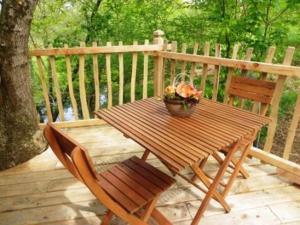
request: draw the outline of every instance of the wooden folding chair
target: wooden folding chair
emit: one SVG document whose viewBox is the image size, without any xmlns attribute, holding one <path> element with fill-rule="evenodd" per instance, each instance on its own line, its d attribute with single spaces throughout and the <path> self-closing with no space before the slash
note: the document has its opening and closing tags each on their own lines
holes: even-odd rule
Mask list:
<svg viewBox="0 0 300 225">
<path fill-rule="evenodd" d="M 235 98 L 238 98 L 242 101 L 249 100 L 254 102 L 253 109 L 255 109 L 251 111 L 255 112 L 258 107 L 257 113 L 264 116 L 267 112 L 271 104 L 273 95 L 276 87 L 276 83 L 262 80 L 255 80 L 250 78 L 244 77 L 239 77 L 235 76 L 237 77 L 232 77 L 230 85 L 228 92 L 229 98 L 229 104 L 234 105 Z M 220 193 L 223 198 L 227 196 L 233 184 L 235 178 L 238 173 L 241 173 L 244 178 L 248 178 L 249 176 L 248 172 L 244 168 L 242 164 L 244 160 L 247 156 L 252 144 L 258 134 L 254 133 L 248 137 L 244 139 L 239 147 L 241 155 L 237 157 L 233 157 L 230 163 L 229 167 L 233 170 L 231 175 L 229 179 L 226 183 L 222 182 L 219 184 L 224 187 Z M 209 186 L 214 178 L 206 173 L 204 171 L 202 177 L 198 176 L 201 180 L 205 184 Z M 216 159 L 221 166 L 224 162 L 224 158 L 218 153 L 214 153 L 212 156 Z M 202 170 L 207 162 L 207 158 L 200 162 L 199 166 Z M 226 156 L 230 148 L 226 148 L 220 151 Z M 193 176 L 194 181 L 197 177 L 197 176 Z"/>
<path fill-rule="evenodd" d="M 86 149 L 71 138 L 58 129 L 53 125 L 48 123 L 44 131 L 45 136 L 48 141 L 50 146 L 58 158 L 69 171 L 77 178 L 84 183 L 101 203 L 109 210 L 102 219 L 102 225 L 108 225 L 114 215 L 120 218 L 129 224 L 138 225 L 146 225 L 151 216 L 158 224 L 172 224 L 154 207 L 161 193 L 170 187 L 175 181 L 175 180 L 142 160 L 134 156 L 116 165 L 104 172 L 97 173 L 89 156 Z"/>
<path fill-rule="evenodd" d="M 246 100 L 254 101 L 253 102 L 252 112 L 265 116 L 271 104 L 276 85 L 276 83 L 268 81 L 261 80 L 257 80 L 246 77 L 236 76 L 232 77 L 228 92 L 229 98 L 229 104 L 234 106 L 234 100 L 238 98 L 242 102 Z M 249 176 L 248 172 L 241 166 L 239 169 L 239 171 L 244 178 L 248 178 Z M 244 141 L 244 143 L 241 147 L 241 150 L 244 150 L 245 147 L 248 146 L 249 142 L 253 142 L 253 137 L 249 137 L 249 139 Z M 232 163 L 231 168 L 234 170 L 238 160 L 234 158 L 231 163 Z M 219 163 L 223 162 L 222 158 L 217 154 L 215 154 L 214 157 Z M 222 152 L 226 155 L 228 150 L 223 148 Z M 242 103 L 238 105 L 242 108 Z"/>
</svg>

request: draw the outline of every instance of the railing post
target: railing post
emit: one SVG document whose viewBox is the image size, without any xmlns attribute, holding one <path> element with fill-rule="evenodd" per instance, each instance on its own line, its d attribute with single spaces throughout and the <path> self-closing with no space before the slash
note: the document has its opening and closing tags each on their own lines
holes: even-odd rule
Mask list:
<svg viewBox="0 0 300 225">
<path fill-rule="evenodd" d="M 271 104 L 271 110 L 270 117 L 273 121 L 269 124 L 268 131 L 265 144 L 264 146 L 264 150 L 268 152 L 272 152 L 271 151 L 273 144 L 276 130 L 278 121 L 278 116 L 279 106 L 283 91 L 284 91 L 284 84 L 287 78 L 287 76 L 281 75 L 279 75 L 277 80 L 276 83 L 276 87 L 273 98 Z M 285 57 L 284 60 L 283 65 L 291 65 L 295 49 L 294 47 L 288 47 L 286 51 Z"/>
<path fill-rule="evenodd" d="M 163 57 L 158 55 L 154 57 L 154 96 L 159 98 L 162 97 L 163 91 Z M 164 41 L 164 32 L 161 30 L 155 30 L 153 34 L 153 44 L 161 45 L 163 49 Z"/>
<path fill-rule="evenodd" d="M 298 125 L 300 120 L 300 90 L 297 99 L 293 116 L 292 121 L 289 128 L 287 137 L 285 147 L 283 154 L 283 158 L 288 160 L 290 156 L 290 154 L 292 150 L 293 144 L 297 134 L 296 135 Z"/>
</svg>

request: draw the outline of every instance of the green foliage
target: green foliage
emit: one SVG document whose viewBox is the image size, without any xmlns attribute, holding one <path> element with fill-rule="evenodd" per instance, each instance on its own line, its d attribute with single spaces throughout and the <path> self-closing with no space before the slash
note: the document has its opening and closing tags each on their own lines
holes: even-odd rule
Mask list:
<svg viewBox="0 0 300 225">
<path fill-rule="evenodd" d="M 300 5 L 299 0 L 245 0 L 241 1 L 209 0 L 117 0 L 40 0 L 33 19 L 30 45 L 34 47 L 47 47 L 50 43 L 55 47 L 61 47 L 65 44 L 72 46 L 78 46 L 80 41 L 85 41 L 89 47 L 93 41 L 97 41 L 100 45 L 105 45 L 107 41 L 111 41 L 115 46 L 120 40 L 125 44 L 131 44 L 135 39 L 141 44 L 146 39 L 151 40 L 153 31 L 159 29 L 164 31 L 168 40 L 178 40 L 180 50 L 181 43 L 186 42 L 189 47 L 187 51 L 191 53 L 194 42 L 200 42 L 200 54 L 206 41 L 210 41 L 211 45 L 211 54 L 214 54 L 214 43 L 221 43 L 223 57 L 231 57 L 232 48 L 236 42 L 241 43 L 240 59 L 244 57 L 246 48 L 253 47 L 254 51 L 253 60 L 263 61 L 268 47 L 274 45 L 278 46 L 274 62 L 282 62 L 286 47 L 291 46 L 300 47 Z M 67 86 L 65 63 L 64 58 L 56 58 L 56 64 L 64 101 L 67 107 L 70 103 Z M 86 73 L 88 102 L 93 111 L 94 89 L 91 57 L 86 57 Z M 130 100 L 131 54 L 124 54 L 124 61 L 125 83 L 124 90 L 125 102 Z M 291 109 L 295 101 L 295 89 L 288 88 L 283 97 L 280 114 L 284 114 Z M 118 64 L 117 55 L 112 55 L 112 73 L 114 104 L 118 103 Z M 42 93 L 36 73 L 36 67 L 34 62 L 32 67 L 33 75 L 33 86 L 37 105 L 42 108 L 43 102 Z M 106 96 L 106 83 L 105 60 L 104 56 L 99 56 L 100 90 L 102 96 Z M 138 57 L 137 85 L 137 100 L 142 97 L 143 56 Z M 74 89 L 77 100 L 79 104 L 78 68 L 78 58 L 73 57 L 72 61 Z M 222 68 L 220 82 L 219 99 L 222 100 L 227 71 Z M 206 86 L 206 97 L 212 97 L 212 84 L 209 80 Z M 296 51 L 294 64 L 300 65 L 300 50 Z M 149 95 L 153 94 L 153 86 L 149 85 Z M 150 77 L 153 69 L 153 62 L 150 62 Z M 55 97 L 51 89 L 50 91 L 51 98 Z M 51 77 L 48 73 L 48 82 L 51 82 Z M 149 82 L 153 82 L 151 76 Z M 199 86 L 199 80 L 195 82 Z M 102 102 L 104 107 L 106 102 Z"/>
</svg>

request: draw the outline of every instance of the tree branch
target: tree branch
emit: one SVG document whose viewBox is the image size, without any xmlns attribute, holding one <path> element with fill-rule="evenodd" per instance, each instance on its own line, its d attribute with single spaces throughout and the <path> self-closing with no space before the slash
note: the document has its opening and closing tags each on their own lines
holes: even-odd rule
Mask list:
<svg viewBox="0 0 300 225">
<path fill-rule="evenodd" d="M 97 13 L 102 2 L 102 0 L 97 0 L 97 1 L 93 8 L 90 18 L 89 17 L 90 25 L 88 27 L 87 31 L 87 35 L 85 41 L 86 43 L 90 41 L 91 37 L 92 36 L 91 31 L 93 24 L 94 17 L 95 17 Z"/>
<path fill-rule="evenodd" d="M 287 7 L 285 8 L 276 16 L 275 16 L 271 19 L 269 21 L 270 24 L 274 22 L 286 12 L 289 8 L 289 6 L 285 6 Z"/>
</svg>

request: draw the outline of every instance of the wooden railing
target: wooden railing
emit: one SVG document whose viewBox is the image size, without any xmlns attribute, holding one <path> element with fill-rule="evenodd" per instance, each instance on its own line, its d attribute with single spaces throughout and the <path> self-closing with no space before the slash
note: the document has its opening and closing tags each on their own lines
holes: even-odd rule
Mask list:
<svg viewBox="0 0 300 225">
<path fill-rule="evenodd" d="M 295 48 L 291 47 L 287 48 L 285 56 L 282 64 L 273 64 L 272 62 L 275 52 L 275 47 L 270 47 L 264 62 L 255 62 L 251 61 L 253 50 L 252 48 L 247 49 L 244 59 L 238 59 L 239 43 L 234 46 L 231 59 L 221 57 L 221 46 L 216 43 L 214 56 L 210 56 L 210 44 L 205 42 L 203 55 L 198 55 L 199 45 L 195 43 L 192 55 L 186 53 L 187 46 L 184 43 L 180 53 L 177 52 L 177 43 L 173 42 L 166 44 L 164 40 L 162 31 L 155 31 L 152 45 L 146 40 L 141 46 L 136 42 L 131 45 L 123 45 L 121 41 L 117 46 L 113 46 L 109 41 L 106 46 L 98 46 L 96 42 L 90 47 L 86 47 L 84 43 L 80 43 L 80 47 L 72 48 L 65 46 L 65 48 L 57 49 L 51 47 L 47 49 L 37 49 L 31 51 L 31 57 L 36 60 L 38 70 L 46 108 L 48 120 L 53 121 L 54 119 L 51 110 L 51 106 L 49 98 L 49 88 L 46 79 L 48 73 L 52 80 L 53 88 L 55 95 L 60 121 L 64 121 L 64 106 L 56 66 L 56 56 L 65 57 L 66 70 L 69 95 L 72 108 L 76 122 L 73 124 L 89 125 L 101 120 L 90 120 L 92 116 L 87 103 L 86 86 L 86 82 L 85 60 L 88 55 L 92 55 L 92 68 L 95 94 L 94 92 L 95 103 L 94 108 L 96 111 L 100 106 L 99 75 L 99 67 L 98 62 L 99 56 L 105 56 L 105 74 L 100 75 L 106 77 L 107 97 L 107 108 L 112 107 L 113 103 L 112 73 L 111 62 L 112 55 L 116 53 L 118 60 L 118 73 L 119 77 L 118 92 L 118 104 L 123 104 L 124 96 L 124 77 L 130 76 L 130 101 L 136 101 L 137 67 L 142 54 L 143 70 L 142 82 L 138 83 L 143 86 L 142 98 L 148 98 L 148 88 L 150 79 L 153 79 L 154 91 L 154 96 L 162 96 L 164 87 L 172 80 L 177 73 L 181 73 L 183 77 L 190 73 L 191 79 L 199 79 L 200 89 L 205 90 L 208 81 L 212 76 L 212 91 L 211 98 L 216 101 L 218 99 L 220 91 L 220 70 L 226 68 L 227 74 L 224 90 L 224 102 L 228 98 L 227 93 L 231 77 L 238 73 L 243 76 L 249 73 L 256 73 L 259 79 L 271 79 L 276 82 L 276 88 L 272 103 L 272 107 L 269 115 L 272 119 L 272 123 L 268 126 L 268 132 L 263 152 L 253 148 L 252 155 L 266 161 L 276 165 L 292 173 L 300 173 L 300 166 L 293 164 L 288 164 L 275 156 L 267 154 L 271 151 L 275 135 L 278 118 L 279 104 L 284 88 L 285 81 L 289 77 L 300 77 L 300 67 L 291 66 Z M 283 155 L 283 159 L 288 159 L 291 151 L 300 117 L 300 94 L 299 94 L 289 131 Z M 73 82 L 74 75 L 71 66 L 71 57 L 79 57 L 78 67 L 80 106 L 78 106 L 74 93 Z M 125 74 L 124 69 L 124 53 L 132 53 L 131 68 L 131 74 Z M 50 71 L 46 71 L 43 58 L 48 57 Z M 253 113 L 259 109 L 259 103 L 254 103 L 252 107 Z M 238 106 L 245 107 L 245 101 L 241 101 Z M 150 59 L 153 59 L 153 66 L 149 66 Z M 73 122 L 64 122 L 68 127 Z"/>
</svg>

